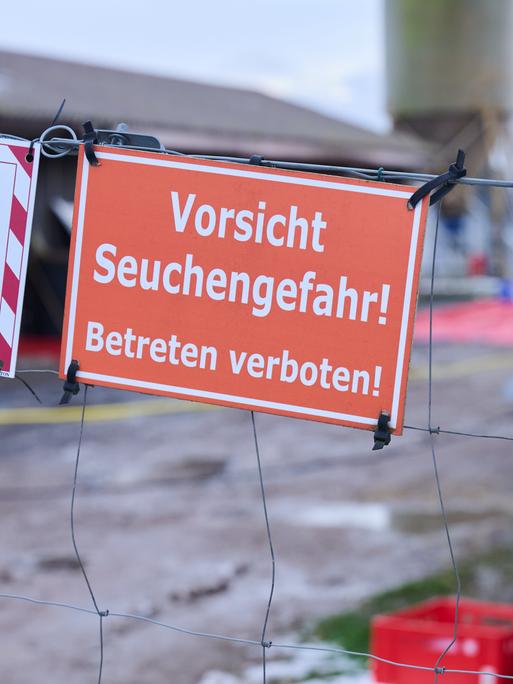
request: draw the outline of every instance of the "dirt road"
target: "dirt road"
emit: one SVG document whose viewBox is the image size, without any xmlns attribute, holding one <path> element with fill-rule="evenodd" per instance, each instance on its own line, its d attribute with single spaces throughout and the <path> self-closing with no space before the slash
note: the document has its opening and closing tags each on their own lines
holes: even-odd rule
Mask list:
<svg viewBox="0 0 513 684">
<path fill-rule="evenodd" d="M 76 536 L 100 609 L 139 615 L 188 629 L 259 640 L 270 588 L 271 568 L 249 413 L 236 410 L 189 411 L 190 406 L 151 398 L 97 388 L 89 390 L 92 421 L 85 424 L 76 503 Z M 312 422 L 256 415 L 276 560 L 276 590 L 266 637 L 274 642 L 302 641 L 318 618 L 353 605 L 367 595 L 448 565 L 448 551 L 440 520 L 428 434 L 410 429 L 383 451 L 371 452 L 372 434 Z M 79 429 L 74 408 L 68 423 L 55 423 L 48 413 L 19 411 L 16 425 L 3 409 L 37 406 L 20 382 L 0 382 L 0 479 L 0 592 L 94 608 L 73 553 L 70 536 L 70 498 Z M 151 624 L 110 615 L 103 620 L 105 641 L 104 684 L 191 684 L 230 681 L 228 673 L 237 676 L 260 663 L 261 647 L 186 635 Z M 4 598 L 0 600 L 1 657 L 0 680 L 4 684 L 96 683 L 99 659 L 99 621 L 98 616 Z M 441 435 L 436 437 L 440 471 L 457 554 L 513 541 L 511 483 L 513 476 L 512 442 Z M 445 347 L 435 349 L 433 424 L 460 430 L 513 435 L 508 379 L 513 377 L 513 354 L 505 350 Z M 415 348 L 405 421 L 409 425 L 426 426 L 427 349 Z M 62 383 L 53 376 L 29 376 L 45 406 L 57 404 Z M 272 663 L 290 657 L 287 651 L 272 647 L 267 654 Z M 79 406 L 83 393 L 72 402 Z"/>
</svg>

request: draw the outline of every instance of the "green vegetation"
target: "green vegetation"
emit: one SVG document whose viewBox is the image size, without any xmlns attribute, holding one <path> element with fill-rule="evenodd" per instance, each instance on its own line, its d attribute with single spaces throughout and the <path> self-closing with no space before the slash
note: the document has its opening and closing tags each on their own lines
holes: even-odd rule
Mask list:
<svg viewBox="0 0 513 684">
<path fill-rule="evenodd" d="M 309 674 L 300 681 L 307 682 L 311 680 L 328 679 L 336 677 L 343 675 L 352 673 L 355 670 L 345 670 L 337 669 L 330 672 L 312 670 Z"/>
<path fill-rule="evenodd" d="M 369 652 L 370 620 L 374 615 L 394 611 L 435 596 L 455 594 L 455 578 L 451 568 L 414 582 L 410 582 L 392 590 L 374 595 L 367 600 L 356 610 L 327 617 L 316 626 L 313 634 L 323 640 L 336 643 L 346 649 L 358 652 Z M 508 548 L 497 548 L 490 552 L 467 559 L 460 564 L 459 571 L 463 593 L 474 598 L 495 601 L 513 601 L 513 550 Z M 364 665 L 365 661 L 359 660 Z"/>
</svg>

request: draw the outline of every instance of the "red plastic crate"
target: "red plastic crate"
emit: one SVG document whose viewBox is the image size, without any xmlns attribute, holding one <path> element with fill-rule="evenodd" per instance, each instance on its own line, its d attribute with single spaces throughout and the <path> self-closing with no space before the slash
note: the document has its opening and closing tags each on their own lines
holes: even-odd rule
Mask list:
<svg viewBox="0 0 513 684">
<path fill-rule="evenodd" d="M 452 640 L 455 608 L 455 598 L 436 598 L 390 614 L 377 616 L 373 619 L 371 629 L 371 653 L 376 656 L 397 662 L 430 667 L 434 667 L 440 654 Z M 457 641 L 441 662 L 441 666 L 447 669 L 460 669 L 513 675 L 513 605 L 483 602 L 462 598 L 460 604 L 459 624 Z M 374 681 L 384 684 L 433 684 L 434 676 L 432 671 L 411 670 L 372 660 Z M 487 684 L 500 680 L 482 675 L 468 675 L 453 673 L 445 673 L 439 677 L 440 684 Z"/>
</svg>

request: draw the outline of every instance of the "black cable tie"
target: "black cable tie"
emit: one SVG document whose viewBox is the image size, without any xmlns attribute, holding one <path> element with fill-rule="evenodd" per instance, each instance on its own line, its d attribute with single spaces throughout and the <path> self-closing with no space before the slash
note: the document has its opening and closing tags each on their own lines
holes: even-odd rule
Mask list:
<svg viewBox="0 0 513 684">
<path fill-rule="evenodd" d="M 68 368 L 66 380 L 63 385 L 63 395 L 58 405 L 64 405 L 70 403 L 71 397 L 78 394 L 80 390 L 80 385 L 76 378 L 76 374 L 79 369 L 79 364 L 77 360 L 72 360 Z"/>
<path fill-rule="evenodd" d="M 262 165 L 263 156 L 255 154 L 250 157 L 249 162 L 250 165 Z"/>
<path fill-rule="evenodd" d="M 448 171 L 434 178 L 427 182 L 415 191 L 409 199 L 407 205 L 409 209 L 414 209 L 418 202 L 430 193 L 435 190 L 430 199 L 430 206 L 436 203 L 440 200 L 454 188 L 454 181 L 465 176 L 468 171 L 464 168 L 465 152 L 459 148 L 457 155 L 456 161 L 449 166 Z"/>
<path fill-rule="evenodd" d="M 389 424 L 390 415 L 383 411 L 379 414 L 377 426 L 374 435 L 374 445 L 372 450 L 379 450 L 390 443 L 391 439 L 391 435 L 390 431 Z"/>
<path fill-rule="evenodd" d="M 103 611 L 99 611 L 99 616 L 103 618 L 109 616 L 109 610 L 107 609 Z"/>
<path fill-rule="evenodd" d="M 90 164 L 94 166 L 99 166 L 100 163 L 96 156 L 93 145 L 98 143 L 96 132 L 93 126 L 91 121 L 87 121 L 83 124 L 84 134 L 83 140 L 84 144 L 84 149 L 86 157 Z"/>
<path fill-rule="evenodd" d="M 39 138 L 35 138 L 30 141 L 30 143 L 28 151 L 26 155 L 25 159 L 28 163 L 32 163 L 34 159 L 33 151 L 35 143 L 38 142 Z"/>
</svg>

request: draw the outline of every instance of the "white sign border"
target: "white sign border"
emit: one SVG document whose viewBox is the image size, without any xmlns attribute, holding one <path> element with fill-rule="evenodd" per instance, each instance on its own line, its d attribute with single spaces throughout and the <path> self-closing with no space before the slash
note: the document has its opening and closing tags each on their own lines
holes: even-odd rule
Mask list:
<svg viewBox="0 0 513 684">
<path fill-rule="evenodd" d="M 19 285 L 12 344 L 11 349 L 11 359 L 10 366 L 8 371 L 0 370 L 0 377 L 14 378 L 16 371 L 22 314 L 27 273 L 28 259 L 30 250 L 34 208 L 38 182 L 38 176 L 40 156 L 40 143 L 27 141 L 0 135 L 0 143 L 12 147 L 19 147 L 29 150 L 32 144 L 32 152 L 33 158 L 26 218 L 25 235 L 23 245 L 21 267 L 19 281 Z M 1 290 L 3 283 L 0 286 L 0 296 Z"/>
<path fill-rule="evenodd" d="M 286 174 L 269 174 L 252 170 L 227 168 L 173 160 L 166 157 L 158 158 L 150 158 L 96 151 L 96 158 L 101 159 L 129 163 L 180 169 L 213 174 L 251 178 L 272 182 L 328 188 L 336 190 L 378 195 L 408 200 L 412 195 L 408 192 L 362 185 L 355 185 Z M 248 407 L 253 406 L 284 411 L 300 415 L 309 415 L 353 422 L 368 426 L 376 425 L 377 417 L 360 416 L 239 396 L 162 384 L 109 375 L 86 372 L 78 370 L 77 378 L 85 380 L 110 382 L 115 385 L 128 385 L 144 389 L 155 390 L 188 396 L 226 401 Z M 397 427 L 400 393 L 403 378 L 409 311 L 413 290 L 414 274 L 421 216 L 423 203 L 419 202 L 412 213 L 412 228 L 404 299 L 391 413 L 389 424 L 392 430 Z M 65 369 L 71 363 L 80 270 L 81 251 L 85 216 L 89 169 L 90 164 L 84 154 L 83 160 L 75 244 L 74 265 L 71 283 L 70 304 L 68 319 L 65 361 Z"/>
</svg>

